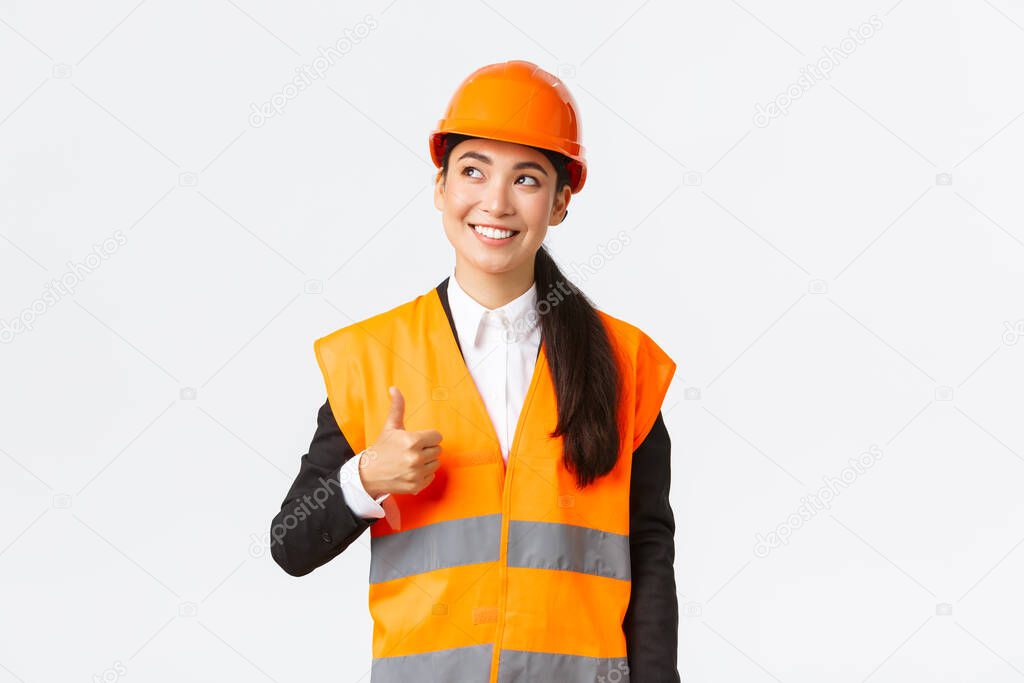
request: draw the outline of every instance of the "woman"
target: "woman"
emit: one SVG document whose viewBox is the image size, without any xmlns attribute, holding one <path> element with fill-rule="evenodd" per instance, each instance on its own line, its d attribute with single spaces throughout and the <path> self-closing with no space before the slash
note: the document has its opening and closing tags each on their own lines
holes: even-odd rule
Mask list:
<svg viewBox="0 0 1024 683">
<path fill-rule="evenodd" d="M 523 60 L 479 68 L 462 83 L 430 140 L 431 155 L 438 168 L 434 199 L 455 254 L 455 270 L 436 287 L 402 305 L 317 339 L 314 349 L 328 390 L 314 439 L 271 530 L 273 559 L 289 574 L 303 576 L 340 553 L 367 529 L 371 528 L 370 609 L 374 622 L 372 682 L 410 681 L 630 681 L 676 681 L 677 605 L 673 567 L 674 521 L 668 498 L 670 441 L 659 409 L 676 364 L 642 331 L 597 309 L 562 273 L 542 244 L 549 227 L 563 222 L 571 196 L 583 189 L 586 167 L 575 100 L 558 78 Z"/>
</svg>

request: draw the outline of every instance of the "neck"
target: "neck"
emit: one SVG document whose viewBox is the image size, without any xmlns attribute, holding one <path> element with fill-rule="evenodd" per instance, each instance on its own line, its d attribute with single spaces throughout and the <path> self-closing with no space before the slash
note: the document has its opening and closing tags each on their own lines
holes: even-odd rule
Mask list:
<svg viewBox="0 0 1024 683">
<path fill-rule="evenodd" d="M 533 263 L 529 261 L 528 268 L 504 273 L 489 273 L 465 264 L 456 258 L 455 276 L 459 286 L 472 298 L 483 306 L 491 310 L 501 307 L 525 293 L 534 283 Z"/>
</svg>

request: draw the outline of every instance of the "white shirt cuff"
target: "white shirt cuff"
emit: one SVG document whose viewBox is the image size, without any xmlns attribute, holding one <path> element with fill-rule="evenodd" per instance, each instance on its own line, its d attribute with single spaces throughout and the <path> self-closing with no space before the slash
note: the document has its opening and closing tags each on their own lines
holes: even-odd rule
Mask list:
<svg viewBox="0 0 1024 683">
<path fill-rule="evenodd" d="M 363 485 L 358 469 L 361 456 L 366 451 L 362 451 L 344 463 L 341 469 L 339 476 L 343 496 L 348 506 L 356 516 L 367 518 L 382 518 L 386 515 L 384 510 L 379 503 L 390 495 L 386 493 L 374 499 L 368 494 Z"/>
</svg>

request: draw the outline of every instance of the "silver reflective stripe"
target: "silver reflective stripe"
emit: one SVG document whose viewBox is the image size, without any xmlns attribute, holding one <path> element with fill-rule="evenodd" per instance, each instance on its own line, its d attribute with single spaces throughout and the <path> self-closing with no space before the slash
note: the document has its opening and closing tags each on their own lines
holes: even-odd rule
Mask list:
<svg viewBox="0 0 1024 683">
<path fill-rule="evenodd" d="M 628 535 L 616 534 L 581 526 L 546 522 L 530 522 L 512 520 L 509 529 L 508 566 L 567 570 L 625 580 L 631 580 L 629 540 Z"/>
<path fill-rule="evenodd" d="M 370 683 L 486 683 L 489 678 L 493 645 L 489 644 L 477 645 L 404 656 L 378 658 L 372 659 Z"/>
<path fill-rule="evenodd" d="M 499 657 L 499 670 L 497 679 L 499 683 L 532 683 L 536 682 L 581 683 L 628 683 L 630 679 L 627 658 L 599 658 L 560 654 L 511 650 L 502 650 Z"/>
<path fill-rule="evenodd" d="M 501 514 L 488 515 L 434 523 L 423 527 L 371 538 L 370 583 L 382 582 L 443 568 L 499 560 L 499 551 L 501 532 Z"/>
</svg>

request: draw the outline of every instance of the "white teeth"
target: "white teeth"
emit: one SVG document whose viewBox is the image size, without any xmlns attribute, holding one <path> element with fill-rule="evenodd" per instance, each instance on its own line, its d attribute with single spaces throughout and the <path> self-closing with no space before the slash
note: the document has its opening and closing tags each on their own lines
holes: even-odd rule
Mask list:
<svg viewBox="0 0 1024 683">
<path fill-rule="evenodd" d="M 502 239 L 510 237 L 516 233 L 513 231 L 493 228 L 475 225 L 470 226 L 478 233 L 491 238 L 498 239 Z"/>
</svg>

